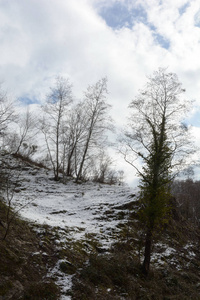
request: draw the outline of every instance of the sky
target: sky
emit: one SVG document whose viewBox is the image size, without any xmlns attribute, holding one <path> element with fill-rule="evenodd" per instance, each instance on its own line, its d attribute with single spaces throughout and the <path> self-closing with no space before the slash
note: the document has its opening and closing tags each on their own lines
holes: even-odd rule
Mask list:
<svg viewBox="0 0 200 300">
<path fill-rule="evenodd" d="M 53 83 L 56 76 L 61 75 L 69 79 L 73 86 L 73 91 L 76 98 L 80 99 L 89 84 L 93 84 L 105 76 L 108 78 L 108 101 L 112 106 L 112 116 L 118 128 L 124 124 L 128 115 L 128 105 L 147 80 L 146 76 L 151 74 L 160 67 L 165 68 L 170 72 L 176 73 L 186 90 L 186 97 L 195 101 L 195 108 L 188 119 L 188 123 L 192 124 L 196 142 L 200 144 L 200 120 L 199 116 L 200 94 L 200 4 L 199 0 L 87 0 L 78 0 L 74 1 L 68 0 L 0 0 L 0 80 L 10 95 L 25 104 L 30 103 L 42 103 L 49 88 Z M 119 165 L 123 164 L 120 160 Z"/>
</svg>

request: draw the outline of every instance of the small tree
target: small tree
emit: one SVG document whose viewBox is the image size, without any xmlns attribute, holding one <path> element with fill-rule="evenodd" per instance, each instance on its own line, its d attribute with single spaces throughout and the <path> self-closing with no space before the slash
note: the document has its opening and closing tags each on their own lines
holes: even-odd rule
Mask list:
<svg viewBox="0 0 200 300">
<path fill-rule="evenodd" d="M 38 132 L 36 128 L 36 120 L 34 114 L 29 111 L 28 107 L 26 111 L 27 112 L 18 114 L 15 119 L 12 125 L 13 130 L 5 137 L 5 142 L 6 148 L 10 153 L 19 154 L 20 154 L 26 157 L 29 157 L 35 153 L 37 149 L 37 145 L 35 145 L 35 141 L 34 138 Z"/>
<path fill-rule="evenodd" d="M 145 225 L 146 230 L 143 269 L 144 273 L 148 274 L 150 266 L 153 237 L 155 233 L 169 219 L 170 205 L 170 184 L 177 173 L 185 164 L 189 154 L 191 153 L 191 148 L 189 148 L 189 132 L 187 126 L 180 122 L 188 110 L 190 102 L 184 100 L 181 96 L 184 91 L 176 75 L 172 73 L 166 73 L 164 69 L 158 69 L 149 80 L 144 90 L 131 102 L 130 107 L 132 113 L 129 125 L 130 130 L 125 132 L 124 144 L 121 150 L 124 156 L 125 160 L 135 168 L 140 178 L 140 197 L 141 205 L 140 216 Z M 140 168 L 140 163 L 144 164 Z"/>
<path fill-rule="evenodd" d="M 4 214 L 5 214 L 3 220 L 0 220 L 0 224 L 3 228 L 3 236 L 2 240 L 5 240 L 8 234 L 12 224 L 15 219 L 18 215 L 19 212 L 33 201 L 33 199 L 25 201 L 23 205 L 18 208 L 13 204 L 14 197 L 17 190 L 21 184 L 22 179 L 21 176 L 21 172 L 23 167 L 21 166 L 19 161 L 10 160 L 12 156 L 10 154 L 0 151 L 0 203 L 3 208 Z"/>
<path fill-rule="evenodd" d="M 105 149 L 100 149 L 100 150 L 97 157 L 95 157 L 95 160 L 93 166 L 93 173 L 94 173 L 93 177 L 93 181 L 101 183 L 107 183 L 109 178 L 108 178 L 112 169 L 111 168 L 113 164 L 113 160 L 110 157 L 106 152 Z"/>
<path fill-rule="evenodd" d="M 19 116 L 17 123 L 19 127 L 19 142 L 18 144 L 15 152 L 16 154 L 20 152 L 23 154 L 22 148 L 31 148 L 33 145 L 29 145 L 32 141 L 33 143 L 33 139 L 37 133 L 36 126 L 36 120 L 33 114 L 30 111 L 28 107 L 24 115 Z M 28 152 L 27 149 L 26 150 L 25 152 L 28 157 L 28 154 L 31 150 Z"/>
</svg>

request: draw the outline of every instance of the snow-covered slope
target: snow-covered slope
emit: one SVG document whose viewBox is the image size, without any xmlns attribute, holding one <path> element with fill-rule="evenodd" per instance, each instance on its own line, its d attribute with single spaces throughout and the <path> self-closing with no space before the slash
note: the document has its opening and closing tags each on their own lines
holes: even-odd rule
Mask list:
<svg viewBox="0 0 200 300">
<path fill-rule="evenodd" d="M 24 217 L 41 224 L 45 223 L 52 226 L 58 226 L 62 228 L 67 227 L 71 228 L 74 233 L 74 237 L 79 238 L 86 233 L 97 233 L 101 239 L 102 233 L 107 234 L 114 229 L 119 221 L 116 216 L 119 212 L 118 206 L 125 204 L 130 201 L 129 196 L 132 192 L 128 186 L 113 186 L 94 183 L 90 182 L 79 184 L 74 183 L 72 179 L 65 184 L 59 183 L 52 180 L 53 175 L 50 171 L 25 164 L 20 168 L 14 168 L 15 176 L 17 179 L 17 187 L 13 199 L 14 206 L 18 209 L 23 206 L 19 213 Z"/>
<path fill-rule="evenodd" d="M 133 191 L 127 186 L 113 186 L 94 183 L 90 182 L 79 184 L 74 183 L 72 180 L 64 184 L 52 180 L 53 175 L 51 171 L 28 164 L 25 162 L 19 161 L 8 156 L 4 156 L 4 166 L 9 166 L 11 175 L 16 184 L 12 200 L 12 204 L 22 217 L 38 224 L 45 224 L 58 228 L 57 230 L 60 234 L 57 242 L 58 246 L 63 236 L 62 232 L 64 232 L 64 240 L 87 240 L 88 236 L 94 236 L 101 248 L 105 250 L 117 239 L 117 235 L 120 229 L 119 223 L 126 223 L 129 212 L 125 205 L 134 200 L 129 198 L 132 197 Z M 61 299 L 71 299 L 70 296 L 66 296 L 67 292 L 71 287 L 71 281 L 72 275 L 63 274 L 59 269 L 60 260 L 54 268 L 49 275 L 57 278 L 57 281 L 61 288 L 62 294 Z"/>
<path fill-rule="evenodd" d="M 24 217 L 41 224 L 45 223 L 52 226 L 58 226 L 62 228 L 68 227 L 74 237 L 79 239 L 86 234 L 91 233 L 97 234 L 104 244 L 110 243 L 114 232 L 118 223 L 123 221 L 116 217 L 119 212 L 119 206 L 123 205 L 130 201 L 129 196 L 131 192 L 130 188 L 125 186 L 112 186 L 93 183 L 89 182 L 87 183 L 77 184 L 71 181 L 65 184 L 60 183 L 50 180 L 52 174 L 46 174 L 46 170 L 36 169 L 33 170 L 26 168 L 20 174 L 20 186 L 14 196 L 13 203 L 17 209 L 25 205 L 25 207 L 20 210 L 20 214 Z M 124 217 L 124 222 L 127 220 Z"/>
</svg>

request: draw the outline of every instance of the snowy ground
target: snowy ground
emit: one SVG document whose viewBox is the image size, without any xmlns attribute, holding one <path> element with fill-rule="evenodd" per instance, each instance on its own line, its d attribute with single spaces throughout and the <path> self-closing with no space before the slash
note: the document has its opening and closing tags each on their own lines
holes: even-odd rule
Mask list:
<svg viewBox="0 0 200 300">
<path fill-rule="evenodd" d="M 65 184 L 59 183 L 52 180 L 53 175 L 52 172 L 24 163 L 24 164 L 7 156 L 4 160 L 5 165 L 8 164 L 10 174 L 12 179 L 16 182 L 14 196 L 11 195 L 12 205 L 18 210 L 22 217 L 32 221 L 37 224 L 46 224 L 57 230 L 58 235 L 55 241 L 56 247 L 60 247 L 64 244 L 69 246 L 74 241 L 80 241 L 87 246 L 87 242 L 90 237 L 94 238 L 98 243 L 99 249 L 104 250 L 108 249 L 112 243 L 117 240 L 120 229 L 120 225 L 127 222 L 129 214 L 128 205 L 137 198 L 132 196 L 137 192 L 126 186 L 113 186 L 91 183 L 75 184 L 72 180 Z M 156 250 L 152 257 L 152 262 L 158 267 L 167 263 L 175 266 L 178 271 L 182 268 L 176 255 L 176 249 L 172 246 L 161 242 L 156 245 Z M 49 270 L 49 276 L 57 277 L 57 283 L 61 287 L 62 293 L 61 300 L 67 300 L 72 299 L 67 295 L 71 287 L 73 275 L 67 275 L 61 271 L 59 267 L 62 260 L 59 260 L 53 269 Z M 182 250 L 182 254 L 186 259 L 188 265 L 195 256 L 193 249 L 194 245 L 190 243 L 185 245 Z M 42 230 L 39 226 L 38 231 Z M 10 172 L 10 165 L 12 168 Z"/>
<path fill-rule="evenodd" d="M 100 240 L 105 246 L 109 246 L 114 231 L 119 221 L 116 215 L 119 211 L 118 207 L 130 201 L 129 196 L 131 192 L 129 188 L 124 186 L 113 186 L 90 183 L 77 184 L 72 181 L 65 184 L 55 182 L 49 179 L 49 175 L 41 174 L 39 169 L 36 174 L 32 176 L 32 172 L 25 174 L 21 174 L 23 181 L 14 196 L 13 203 L 17 209 L 25 205 L 25 207 L 20 210 L 20 214 L 24 217 L 40 224 L 47 224 L 51 226 L 58 226 L 61 228 L 68 228 L 76 239 L 82 238 L 85 234 L 94 233 L 98 235 Z"/>
<path fill-rule="evenodd" d="M 88 234 L 94 234 L 102 248 L 108 248 L 115 239 L 119 230 L 117 226 L 119 222 L 122 223 L 127 221 L 128 210 L 123 212 L 122 217 L 118 217 L 120 213 L 120 207 L 130 201 L 130 196 L 133 192 L 128 186 L 113 186 L 91 183 L 76 184 L 72 181 L 65 184 L 55 182 L 51 179 L 53 176 L 51 172 L 35 167 L 25 165 L 21 168 L 14 166 L 13 171 L 17 179 L 17 185 L 12 202 L 15 207 L 20 213 L 22 217 L 39 224 L 47 224 L 54 227 L 58 227 L 61 231 L 67 228 L 70 239 L 84 240 Z M 70 288 L 72 275 L 64 275 L 59 272 L 58 264 L 50 273 L 57 275 L 57 281 L 63 290 L 63 295 L 60 299 L 70 299 L 70 296 L 64 296 L 65 291 Z"/>
</svg>

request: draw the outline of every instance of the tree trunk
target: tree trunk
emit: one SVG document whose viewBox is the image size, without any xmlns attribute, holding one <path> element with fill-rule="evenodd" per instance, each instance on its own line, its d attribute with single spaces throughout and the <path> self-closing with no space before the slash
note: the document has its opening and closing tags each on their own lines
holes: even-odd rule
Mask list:
<svg viewBox="0 0 200 300">
<path fill-rule="evenodd" d="M 81 177 L 82 173 L 83 166 L 85 161 L 85 159 L 87 152 L 88 147 L 86 146 L 83 156 L 79 169 L 76 180 L 77 183 Z"/>
<path fill-rule="evenodd" d="M 78 182 L 81 177 L 84 163 L 85 161 L 86 155 L 88 150 L 91 137 L 92 133 L 92 126 L 91 126 L 88 138 L 86 144 L 84 152 L 81 163 L 79 169 L 78 174 L 76 179 L 76 183 Z"/>
<path fill-rule="evenodd" d="M 72 175 L 71 166 L 71 162 L 73 155 L 75 151 L 76 145 L 77 144 L 75 141 L 74 145 L 75 146 L 73 146 L 68 158 L 67 169 L 66 174 L 67 176 L 71 176 Z"/>
<path fill-rule="evenodd" d="M 152 247 L 152 229 L 149 228 L 147 231 L 146 235 L 145 244 L 144 261 L 143 260 L 142 270 L 144 274 L 144 275 L 148 275 L 150 268 L 151 253 Z"/>
<path fill-rule="evenodd" d="M 55 181 L 58 181 L 59 179 L 59 122 L 57 126 L 56 141 L 56 164 Z"/>
</svg>

